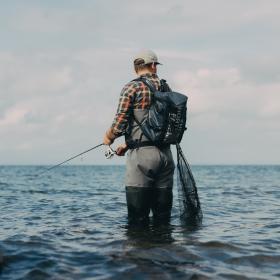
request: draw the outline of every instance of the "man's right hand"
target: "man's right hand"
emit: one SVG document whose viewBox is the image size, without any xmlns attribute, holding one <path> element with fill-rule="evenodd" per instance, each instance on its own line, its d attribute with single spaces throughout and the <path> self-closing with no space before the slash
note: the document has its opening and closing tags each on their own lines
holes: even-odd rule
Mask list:
<svg viewBox="0 0 280 280">
<path fill-rule="evenodd" d="M 107 136 L 107 135 L 106 133 L 103 139 L 103 144 L 106 145 L 111 145 L 113 143 L 111 139 Z"/>
<path fill-rule="evenodd" d="M 115 138 L 114 134 L 113 134 L 111 129 L 107 130 L 104 136 L 103 140 L 103 144 L 106 145 L 110 145 L 114 142 Z"/>
</svg>

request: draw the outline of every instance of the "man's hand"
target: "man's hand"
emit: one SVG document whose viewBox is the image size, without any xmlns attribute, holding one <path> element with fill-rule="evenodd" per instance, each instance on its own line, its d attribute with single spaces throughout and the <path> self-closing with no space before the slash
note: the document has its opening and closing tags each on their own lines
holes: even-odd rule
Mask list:
<svg viewBox="0 0 280 280">
<path fill-rule="evenodd" d="M 103 139 L 103 144 L 106 145 L 111 145 L 113 142 L 107 135 L 106 133 Z"/>
<path fill-rule="evenodd" d="M 103 140 L 103 144 L 107 145 L 111 145 L 114 141 L 115 140 L 115 136 L 110 128 L 105 134 Z"/>
<path fill-rule="evenodd" d="M 127 144 L 125 143 L 117 147 L 116 152 L 117 155 L 120 156 L 124 156 L 126 152 L 128 149 Z"/>
</svg>

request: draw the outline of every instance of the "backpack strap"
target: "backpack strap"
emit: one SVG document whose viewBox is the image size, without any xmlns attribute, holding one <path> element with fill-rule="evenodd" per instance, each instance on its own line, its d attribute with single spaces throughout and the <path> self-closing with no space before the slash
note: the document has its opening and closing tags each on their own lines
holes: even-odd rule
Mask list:
<svg viewBox="0 0 280 280">
<path fill-rule="evenodd" d="M 144 83 L 150 90 L 153 94 L 156 90 L 155 86 L 153 84 L 150 80 L 143 77 L 140 77 L 131 81 L 140 81 Z"/>
<path fill-rule="evenodd" d="M 151 92 L 151 96 L 153 100 L 153 94 L 156 90 L 155 86 L 147 79 L 142 77 L 139 77 L 131 81 L 133 81 L 139 82 L 139 81 L 144 83 L 150 90 Z M 144 134 L 143 131 L 142 126 L 142 122 L 146 121 L 144 120 L 146 119 L 141 120 L 143 121 L 141 122 L 136 118 L 134 113 L 132 109 L 132 115 L 133 119 L 140 128 L 142 132 L 142 133 L 139 140 L 138 138 L 138 141 L 142 141 L 141 140 Z M 147 141 L 148 144 L 149 142 L 149 146 L 150 146 L 152 142 L 151 141 Z M 138 147 L 140 147 L 138 142 Z"/>
<path fill-rule="evenodd" d="M 148 79 L 144 77 L 140 77 L 133 80 L 131 81 L 140 81 L 144 83 L 150 90 L 152 94 L 152 97 L 155 91 L 165 92 L 169 92 L 172 91 L 169 86 L 166 80 L 165 79 L 161 79 L 160 81 L 159 90 L 157 90 L 153 83 Z"/>
<path fill-rule="evenodd" d="M 171 90 L 166 80 L 165 79 L 161 79 L 160 82 L 160 91 L 163 92 L 170 92 Z"/>
</svg>

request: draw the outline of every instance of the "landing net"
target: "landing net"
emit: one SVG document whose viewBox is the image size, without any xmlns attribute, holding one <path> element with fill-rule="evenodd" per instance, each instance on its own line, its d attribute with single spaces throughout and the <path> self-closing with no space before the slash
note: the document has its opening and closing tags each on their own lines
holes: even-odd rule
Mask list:
<svg viewBox="0 0 280 280">
<path fill-rule="evenodd" d="M 188 224 L 197 224 L 201 223 L 203 216 L 197 191 L 196 183 L 188 163 L 179 144 L 176 144 L 177 152 L 177 183 L 178 195 L 179 203 L 180 217 L 182 221 Z"/>
</svg>

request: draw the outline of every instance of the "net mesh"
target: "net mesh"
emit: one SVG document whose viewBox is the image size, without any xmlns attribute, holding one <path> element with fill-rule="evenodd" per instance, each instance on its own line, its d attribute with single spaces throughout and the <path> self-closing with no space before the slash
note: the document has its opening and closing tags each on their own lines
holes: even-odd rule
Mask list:
<svg viewBox="0 0 280 280">
<path fill-rule="evenodd" d="M 197 190 L 196 183 L 188 163 L 179 144 L 176 145 L 177 151 L 177 183 L 178 195 L 179 203 L 180 217 L 182 221 L 188 224 L 198 224 L 202 222 L 203 215 L 202 212 L 198 195 Z"/>
</svg>

